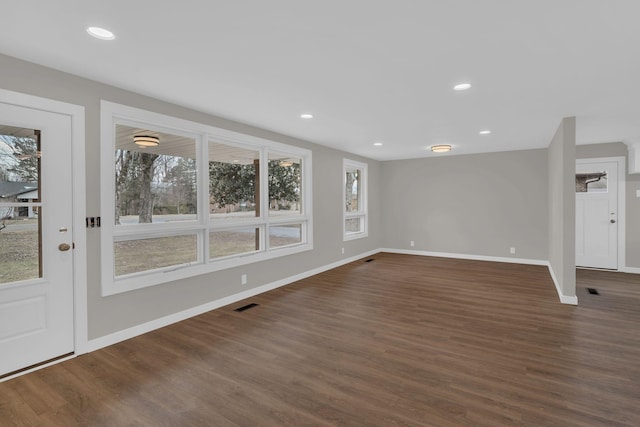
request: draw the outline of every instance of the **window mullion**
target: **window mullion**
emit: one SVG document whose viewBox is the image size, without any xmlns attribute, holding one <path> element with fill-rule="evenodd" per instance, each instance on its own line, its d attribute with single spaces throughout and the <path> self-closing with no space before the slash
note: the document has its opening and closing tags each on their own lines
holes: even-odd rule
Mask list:
<svg viewBox="0 0 640 427">
<path fill-rule="evenodd" d="M 259 175 L 260 195 L 260 217 L 263 221 L 261 236 L 262 240 L 260 244 L 261 250 L 267 251 L 269 247 L 268 243 L 269 235 L 268 231 L 269 223 L 269 193 L 268 170 L 268 149 L 263 147 L 260 151 L 260 171 Z"/>
<path fill-rule="evenodd" d="M 210 258 L 209 249 L 209 244 L 210 234 L 209 229 L 210 225 L 209 216 L 209 155 L 208 138 L 206 134 L 202 134 L 199 139 L 199 146 L 197 150 L 197 154 L 199 158 L 197 163 L 198 169 L 197 173 L 198 181 L 198 218 L 203 227 L 202 236 L 199 248 L 199 255 L 202 256 L 202 262 L 205 264 L 209 263 Z"/>
</svg>

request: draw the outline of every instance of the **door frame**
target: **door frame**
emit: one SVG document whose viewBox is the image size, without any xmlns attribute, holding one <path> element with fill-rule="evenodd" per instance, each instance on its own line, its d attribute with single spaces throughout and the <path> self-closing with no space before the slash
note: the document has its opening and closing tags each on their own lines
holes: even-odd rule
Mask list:
<svg viewBox="0 0 640 427">
<path fill-rule="evenodd" d="M 576 159 L 576 164 L 582 164 L 612 162 L 617 163 L 618 171 L 618 183 L 617 206 L 617 271 L 624 271 L 626 268 L 626 194 L 626 158 L 622 156 L 618 157 L 610 157 L 584 158 Z"/>
<path fill-rule="evenodd" d="M 3 378 L 3 381 L 50 365 L 87 352 L 88 348 L 87 284 L 87 252 L 85 219 L 86 215 L 85 156 L 85 108 L 81 106 L 26 94 L 7 90 L 0 88 L 0 102 L 11 105 L 69 116 L 71 120 L 71 136 L 72 198 L 72 222 L 74 239 L 73 262 L 74 355 L 21 372 L 15 375 Z"/>
</svg>

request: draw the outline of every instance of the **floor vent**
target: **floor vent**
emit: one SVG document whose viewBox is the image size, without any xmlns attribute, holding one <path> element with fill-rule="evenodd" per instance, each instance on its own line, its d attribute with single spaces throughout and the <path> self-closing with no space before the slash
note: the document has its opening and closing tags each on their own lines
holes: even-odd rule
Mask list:
<svg viewBox="0 0 640 427">
<path fill-rule="evenodd" d="M 246 305 L 235 309 L 234 311 L 238 312 L 242 312 L 246 310 L 250 309 L 259 305 L 260 304 L 253 303 L 251 303 Z"/>
<path fill-rule="evenodd" d="M 595 295 L 599 295 L 599 293 L 597 289 L 593 288 L 586 288 L 586 290 L 587 290 L 589 294 Z"/>
<path fill-rule="evenodd" d="M 375 260 L 372 258 L 370 259 L 368 259 L 364 262 L 371 262 Z"/>
</svg>

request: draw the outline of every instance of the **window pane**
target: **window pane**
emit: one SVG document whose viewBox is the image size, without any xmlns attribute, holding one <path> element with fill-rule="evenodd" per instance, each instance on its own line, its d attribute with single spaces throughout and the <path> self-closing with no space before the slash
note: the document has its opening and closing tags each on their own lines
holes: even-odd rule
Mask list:
<svg viewBox="0 0 640 427">
<path fill-rule="evenodd" d="M 259 151 L 236 147 L 220 143 L 209 141 L 209 207 L 210 217 L 217 221 L 253 218 L 260 215 L 259 210 Z"/>
<path fill-rule="evenodd" d="M 363 209 L 360 202 L 361 198 L 361 181 L 360 177 L 362 176 L 360 169 L 350 168 L 346 168 L 345 185 L 345 208 L 346 212 L 357 212 Z"/>
<path fill-rule="evenodd" d="M 302 243 L 302 224 L 295 224 L 293 225 L 285 225 L 269 226 L 269 239 L 270 247 L 274 248 L 293 244 Z"/>
<path fill-rule="evenodd" d="M 115 224 L 157 223 L 195 220 L 197 211 L 196 143 L 195 139 L 191 138 L 122 125 L 116 125 L 115 158 Z M 152 138 L 151 145 L 139 145 L 141 136 Z M 153 145 L 153 138 L 157 138 L 157 145 Z"/>
<path fill-rule="evenodd" d="M 244 228 L 242 229 L 215 231 L 210 233 L 210 258 L 213 259 L 233 255 L 254 252 L 259 250 L 259 228 Z"/>
<path fill-rule="evenodd" d="M 269 188 L 269 215 L 288 215 L 301 213 L 301 188 L 302 180 L 301 159 L 284 155 L 278 155 L 270 152 L 269 157 L 269 168 L 268 172 Z"/>
<path fill-rule="evenodd" d="M 345 220 L 345 232 L 348 233 L 358 233 L 362 231 L 363 231 L 362 224 L 362 218 L 350 218 Z"/>
<path fill-rule="evenodd" d="M 115 258 L 115 272 L 116 276 L 151 270 L 164 267 L 176 266 L 197 261 L 197 234 L 141 239 L 115 242 L 114 246 Z"/>
</svg>

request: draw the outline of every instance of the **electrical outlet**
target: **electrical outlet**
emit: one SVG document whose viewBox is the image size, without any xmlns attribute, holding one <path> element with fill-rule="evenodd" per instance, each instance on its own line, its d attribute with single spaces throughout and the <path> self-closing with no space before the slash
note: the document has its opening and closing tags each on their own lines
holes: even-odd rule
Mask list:
<svg viewBox="0 0 640 427">
<path fill-rule="evenodd" d="M 413 241 L 414 240 L 410 241 L 410 246 L 413 247 L 415 246 L 415 242 Z"/>
<path fill-rule="evenodd" d="M 510 250 L 510 254 L 516 254 L 516 249 L 515 247 L 511 247 Z"/>
<path fill-rule="evenodd" d="M 341 253 L 344 254 L 345 252 L 344 246 L 341 250 Z"/>
<path fill-rule="evenodd" d="M 241 283 L 242 285 L 246 285 L 247 283 L 247 276 L 246 274 L 242 274 L 241 279 Z"/>
</svg>

